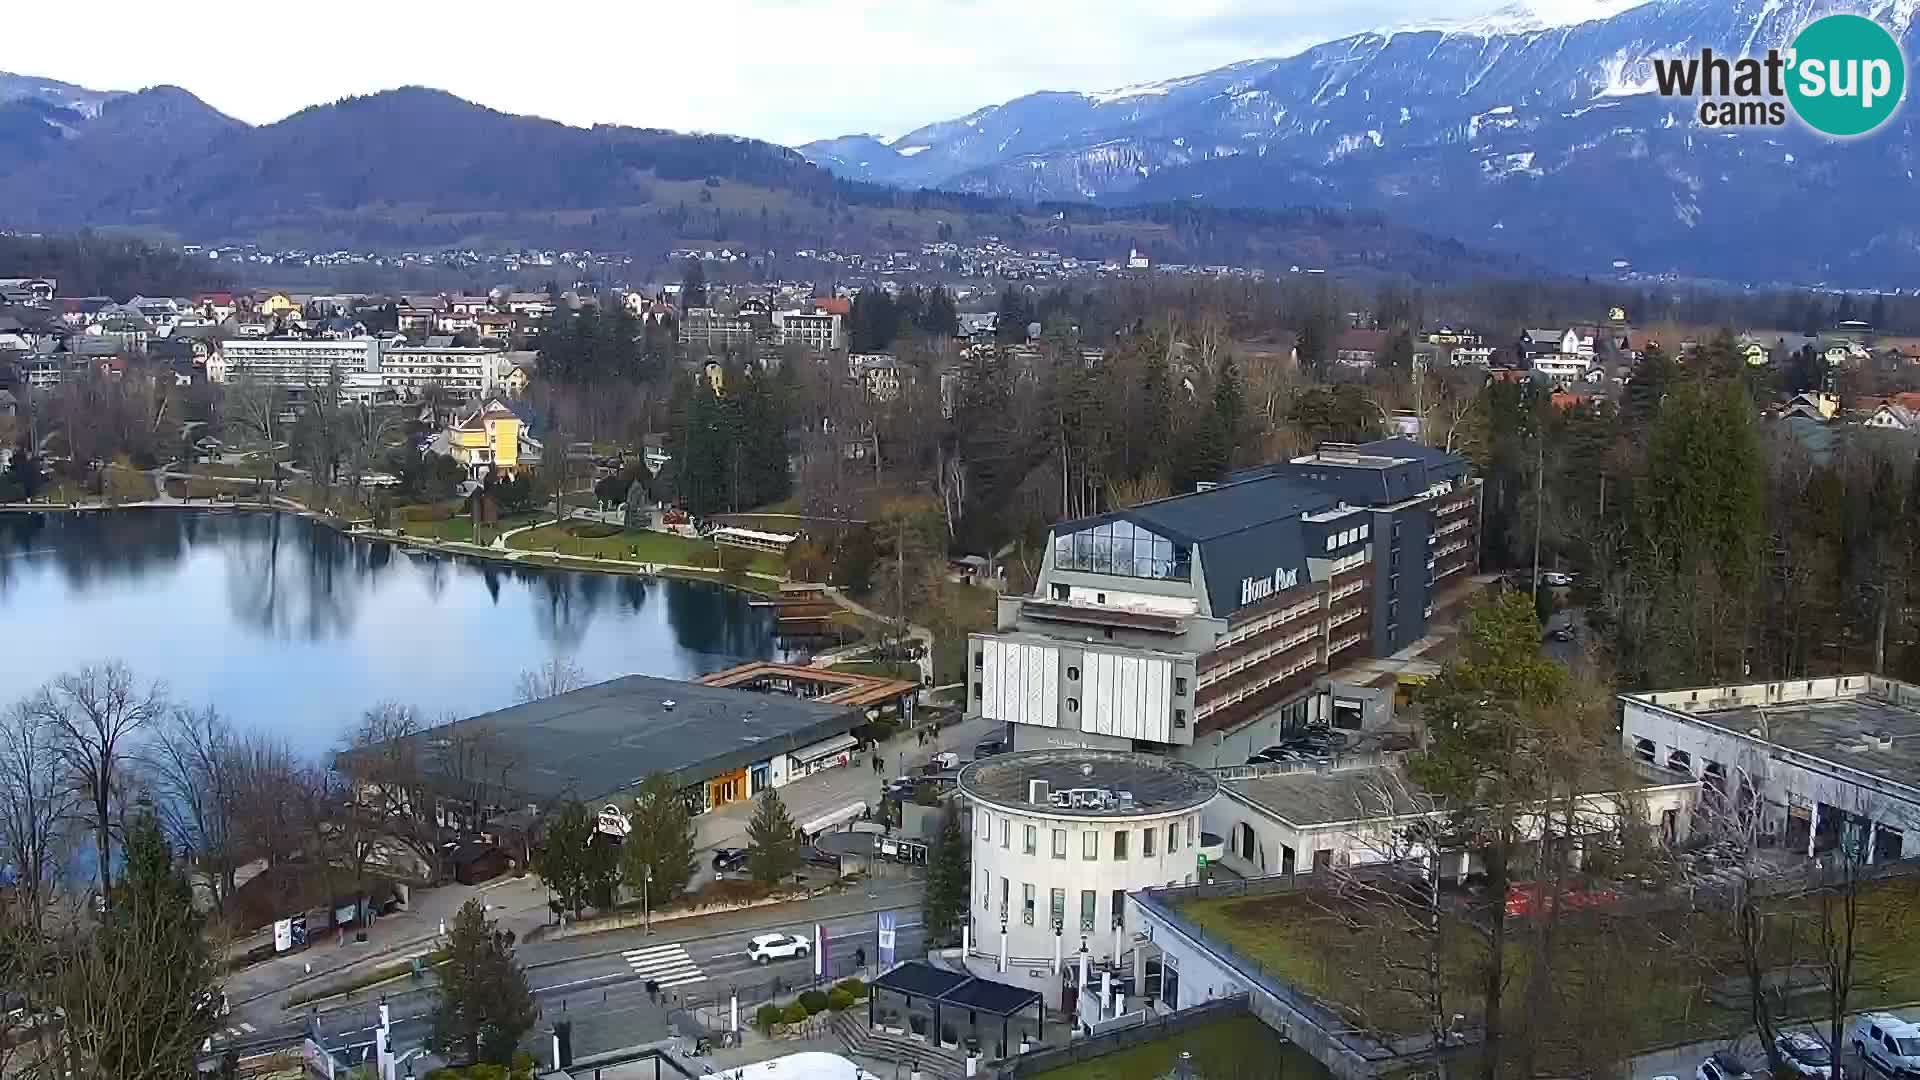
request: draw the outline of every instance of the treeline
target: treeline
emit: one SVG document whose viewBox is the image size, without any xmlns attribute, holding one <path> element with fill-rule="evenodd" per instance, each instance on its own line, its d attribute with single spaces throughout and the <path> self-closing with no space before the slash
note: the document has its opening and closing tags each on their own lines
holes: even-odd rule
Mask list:
<svg viewBox="0 0 1920 1080">
<path fill-rule="evenodd" d="M 958 327 L 957 309 L 952 296 L 945 288 L 936 286 L 923 290 L 917 286 L 908 286 L 894 295 L 875 285 L 868 285 L 854 297 L 847 322 L 850 347 L 853 352 L 876 352 L 891 349 L 897 339 L 910 333 L 936 339 L 953 337 Z"/>
<path fill-rule="evenodd" d="M 1725 335 L 1683 359 L 1649 349 L 1620 402 L 1560 411 L 1531 385 L 1491 384 L 1483 394 L 1488 437 L 1476 450 L 1487 484 L 1485 556 L 1490 566 L 1530 567 L 1537 533 L 1543 565 L 1578 568 L 1588 623 L 1602 639 L 1622 685 L 1658 688 L 1868 670 L 1920 678 L 1920 639 L 1905 579 L 1920 553 L 1920 463 L 1912 438 L 1863 428 L 1809 427 L 1762 419 L 1762 404 L 1778 391 L 1749 372 Z"/>
<path fill-rule="evenodd" d="M 792 489 L 788 440 L 795 391 L 791 360 L 770 372 L 755 363 L 720 365 L 716 377 L 685 375 L 675 381 L 668 407 L 669 424 L 666 445 L 671 460 L 655 488 L 656 495 L 668 497 L 696 515 L 745 510 L 784 500 Z"/>
<path fill-rule="evenodd" d="M 135 295 L 184 296 L 199 291 L 229 287 L 229 279 L 204 259 L 189 258 L 174 249 L 152 246 L 139 241 L 85 231 L 74 234 L 30 236 L 0 233 L 0 277 L 56 277 L 61 296 L 101 295 L 123 300 Z"/>
<path fill-rule="evenodd" d="M 671 320 L 642 321 L 622 304 L 611 304 L 605 312 L 596 304 L 585 304 L 575 310 L 562 306 L 544 320 L 534 332 L 533 347 L 540 355 L 540 378 L 570 384 L 603 382 L 615 379 L 642 381 L 661 378 L 678 349 L 677 329 Z"/>
</svg>

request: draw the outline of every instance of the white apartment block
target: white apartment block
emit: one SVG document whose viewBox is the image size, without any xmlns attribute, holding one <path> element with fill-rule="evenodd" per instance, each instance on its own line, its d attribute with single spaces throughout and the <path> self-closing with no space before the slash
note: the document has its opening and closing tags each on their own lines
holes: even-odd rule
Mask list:
<svg viewBox="0 0 1920 1080">
<path fill-rule="evenodd" d="M 787 311 L 773 313 L 773 321 L 782 344 L 798 344 L 814 352 L 837 351 L 845 346 L 841 318 L 839 314 Z"/>
<path fill-rule="evenodd" d="M 434 345 L 415 346 L 388 345 L 373 337 L 330 341 L 273 339 L 251 340 L 234 339 L 223 343 L 218 361 L 208 363 L 208 378 L 219 383 L 243 375 L 290 387 L 323 382 L 334 368 L 360 391 L 375 385 L 406 398 L 417 398 L 425 386 L 438 383 L 456 398 L 476 399 L 498 384 L 507 369 L 504 350 Z"/>
<path fill-rule="evenodd" d="M 232 339 L 223 343 L 221 349 L 224 359 L 224 381 L 243 376 L 285 386 L 301 386 L 325 381 L 336 367 L 342 375 L 377 370 L 379 365 L 379 342 L 371 337 L 331 341 L 315 341 L 284 339 Z"/>
<path fill-rule="evenodd" d="M 457 398 L 477 398 L 499 384 L 506 367 L 505 352 L 496 349 L 429 346 L 386 346 L 379 350 L 378 373 L 385 387 L 403 392 L 407 397 L 417 397 L 425 386 L 436 383 Z"/>
</svg>

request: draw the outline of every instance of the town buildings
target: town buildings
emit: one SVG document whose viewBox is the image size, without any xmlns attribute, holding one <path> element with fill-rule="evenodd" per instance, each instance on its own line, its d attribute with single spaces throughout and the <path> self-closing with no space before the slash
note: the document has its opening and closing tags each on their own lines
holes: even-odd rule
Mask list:
<svg viewBox="0 0 1920 1080">
<path fill-rule="evenodd" d="M 1362 707 L 1333 693 L 1325 677 L 1344 664 L 1396 652 L 1422 637 L 1443 593 L 1464 581 L 1477 561 L 1479 485 L 1460 456 L 1394 438 L 1358 446 L 1325 446 L 1312 454 L 1239 473 L 1217 486 L 1055 526 L 1032 595 L 1000 598 L 994 631 L 969 636 L 968 712 L 1009 724 L 1013 747 L 1066 746 L 1161 750 L 1213 764 L 1230 736 L 1254 728 L 1270 742 L 1311 722 L 1360 728 Z"/>
<path fill-rule="evenodd" d="M 773 313 L 772 319 L 780 344 L 797 344 L 817 354 L 836 351 L 845 348 L 841 314 L 828 312 L 786 311 Z"/>
<path fill-rule="evenodd" d="M 529 426 L 521 416 L 499 398 L 488 398 L 454 417 L 432 448 L 453 458 L 473 481 L 484 481 L 490 473 L 511 477 L 525 465 L 538 464 L 542 446 L 532 438 Z"/>
<path fill-rule="evenodd" d="M 1195 882 L 1202 812 L 1217 794 L 1218 782 L 1203 770 L 1162 757 L 1111 750 L 1041 749 L 987 757 L 961 769 L 958 788 L 971 808 L 972 940 L 980 956 L 1006 957 L 1008 964 L 1053 963 L 1084 948 L 1098 957 L 1115 961 L 1122 950 L 1126 894 L 1142 888 Z"/>
<path fill-rule="evenodd" d="M 438 384 L 456 399 L 472 399 L 499 385 L 507 372 L 506 351 L 500 348 L 454 346 L 450 337 L 429 338 L 424 345 L 408 345 L 403 340 L 385 341 L 370 336 L 335 340 L 312 340 L 285 338 L 233 339 L 221 343 L 218 364 L 208 363 L 208 378 L 217 383 L 244 376 L 287 387 L 321 385 L 335 371 L 358 390 L 383 389 L 402 399 L 416 399 L 428 384 Z"/>
</svg>

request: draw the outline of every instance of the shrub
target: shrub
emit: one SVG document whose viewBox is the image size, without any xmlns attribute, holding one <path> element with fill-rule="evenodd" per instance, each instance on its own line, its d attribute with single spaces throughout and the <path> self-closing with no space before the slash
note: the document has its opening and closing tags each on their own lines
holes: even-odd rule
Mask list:
<svg viewBox="0 0 1920 1080">
<path fill-rule="evenodd" d="M 816 989 L 803 992 L 798 998 L 798 1002 L 805 1010 L 808 1015 L 814 1015 L 826 1010 L 828 1006 L 828 995 Z"/>
<path fill-rule="evenodd" d="M 851 977 L 836 984 L 834 989 L 844 991 L 854 1000 L 861 1000 L 868 996 L 868 986 L 859 978 Z"/>
<path fill-rule="evenodd" d="M 855 1001 L 854 997 L 845 990 L 836 987 L 826 995 L 827 1008 L 835 1012 L 840 1012 L 852 1007 Z"/>
<path fill-rule="evenodd" d="M 754 1026 L 764 1033 L 768 1032 L 774 1024 L 782 1022 L 783 1010 L 779 1006 L 769 1003 L 760 1006 L 754 1015 Z"/>
<path fill-rule="evenodd" d="M 799 1001 L 795 1001 L 787 1006 L 782 1013 L 783 1021 L 790 1024 L 801 1023 L 808 1019 L 810 1014 L 804 1005 Z"/>
<path fill-rule="evenodd" d="M 523 1050 L 515 1052 L 511 1059 L 511 1071 L 516 1080 L 533 1077 L 537 1067 L 537 1062 L 531 1053 Z"/>
</svg>

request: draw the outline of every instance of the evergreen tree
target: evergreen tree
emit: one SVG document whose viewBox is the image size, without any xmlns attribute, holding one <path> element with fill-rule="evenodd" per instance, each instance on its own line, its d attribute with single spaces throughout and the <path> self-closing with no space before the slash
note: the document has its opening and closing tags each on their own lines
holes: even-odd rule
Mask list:
<svg viewBox="0 0 1920 1080">
<path fill-rule="evenodd" d="M 438 968 L 437 1001 L 431 1015 L 430 1050 L 471 1063 L 507 1064 L 536 1019 L 534 1001 L 523 971 L 514 959 L 512 934 L 501 931 L 486 917 L 484 905 L 478 898 L 468 900 L 448 924 L 446 962 Z"/>
<path fill-rule="evenodd" d="M 768 885 L 777 883 L 795 872 L 800 864 L 800 854 L 795 825 L 777 791 L 770 788 L 759 799 L 748 827 L 748 868 L 754 879 Z"/>
<path fill-rule="evenodd" d="M 703 262 L 697 258 L 688 258 L 683 269 L 680 305 L 682 311 L 692 308 L 708 306 L 706 275 Z"/>
<path fill-rule="evenodd" d="M 967 914 L 970 880 L 970 852 L 968 838 L 962 826 L 956 801 L 949 799 L 946 805 L 938 837 L 929 855 L 929 863 L 923 899 L 923 918 L 928 938 L 937 942 L 951 941 Z"/>
<path fill-rule="evenodd" d="M 534 870 L 556 894 L 555 904 L 560 912 L 570 912 L 577 918 L 586 906 L 610 906 L 613 888 L 618 876 L 618 849 L 600 838 L 594 816 L 576 799 L 562 804 L 547 825 L 543 845 L 534 852 L 532 864 Z"/>
<path fill-rule="evenodd" d="M 656 772 L 645 778 L 630 807 L 631 830 L 622 847 L 622 875 L 630 891 L 639 892 L 644 881 L 648 897 L 657 906 L 683 894 L 691 880 L 696 866 L 693 827 L 686 802 L 667 773 Z"/>
<path fill-rule="evenodd" d="M 200 918 L 192 905 L 192 888 L 151 811 L 141 810 L 130 824 L 123 849 L 124 866 L 105 917 L 95 933 L 77 943 L 58 967 L 50 994 L 63 1015 L 62 1035 L 73 1058 L 86 1064 L 85 1075 L 134 1080 L 167 1080 L 192 1075 L 200 1045 L 213 1030 L 219 993 Z"/>
</svg>

